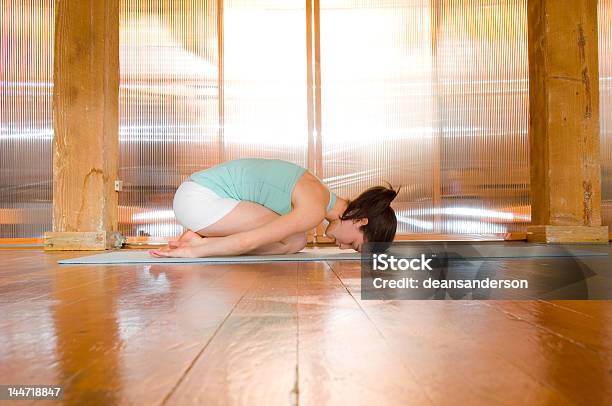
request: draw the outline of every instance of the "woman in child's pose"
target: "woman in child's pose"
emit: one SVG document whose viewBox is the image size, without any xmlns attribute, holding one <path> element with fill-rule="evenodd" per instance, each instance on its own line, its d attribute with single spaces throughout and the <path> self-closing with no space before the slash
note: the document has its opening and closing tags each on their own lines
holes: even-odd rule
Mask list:
<svg viewBox="0 0 612 406">
<path fill-rule="evenodd" d="M 200 257 L 251 254 L 285 254 L 298 252 L 306 246 L 306 232 L 316 227 L 326 218 L 329 222 L 325 235 L 333 238 L 341 249 L 351 248 L 359 252 L 364 242 L 388 242 L 393 240 L 396 231 L 397 221 L 395 213 L 390 204 L 397 195 L 395 190 L 381 186 L 368 189 L 353 200 L 345 200 L 336 196 L 316 177 L 302 167 L 282 160 L 264 159 L 239 159 L 226 162 L 193 174 L 179 186 L 174 197 L 173 207 L 176 218 L 187 230 L 177 241 L 171 241 L 167 247 L 150 252 L 153 256 L 166 257 Z"/>
</svg>

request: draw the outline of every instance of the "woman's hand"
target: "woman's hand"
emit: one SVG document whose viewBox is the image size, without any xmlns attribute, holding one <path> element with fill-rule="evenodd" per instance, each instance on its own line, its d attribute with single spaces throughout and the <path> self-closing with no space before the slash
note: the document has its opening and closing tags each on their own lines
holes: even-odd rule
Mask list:
<svg viewBox="0 0 612 406">
<path fill-rule="evenodd" d="M 149 251 L 150 255 L 154 257 L 162 258 L 167 257 L 181 257 L 188 258 L 197 257 L 193 251 L 192 247 L 186 242 L 177 242 L 180 244 L 174 244 L 172 245 L 169 243 L 168 247 L 164 247 L 157 250 L 153 250 Z"/>
</svg>

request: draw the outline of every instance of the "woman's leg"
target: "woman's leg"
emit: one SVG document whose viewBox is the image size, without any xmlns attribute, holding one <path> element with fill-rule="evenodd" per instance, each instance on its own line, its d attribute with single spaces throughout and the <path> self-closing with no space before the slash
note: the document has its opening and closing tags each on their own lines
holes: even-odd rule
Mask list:
<svg viewBox="0 0 612 406">
<path fill-rule="evenodd" d="M 270 222 L 280 216 L 271 210 L 258 204 L 246 201 L 242 201 L 231 211 L 221 219 L 215 223 L 203 229 L 196 231 L 198 235 L 208 237 L 219 237 L 231 235 L 241 232 L 252 230 Z M 306 237 L 305 233 L 296 233 L 279 242 L 260 247 L 251 253 L 254 254 L 285 254 L 298 252 L 306 246 Z"/>
</svg>

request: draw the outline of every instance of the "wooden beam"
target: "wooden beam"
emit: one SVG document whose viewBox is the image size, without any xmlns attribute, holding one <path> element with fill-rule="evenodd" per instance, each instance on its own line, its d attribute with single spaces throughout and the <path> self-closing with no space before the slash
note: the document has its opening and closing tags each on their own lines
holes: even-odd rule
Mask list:
<svg viewBox="0 0 612 406">
<path fill-rule="evenodd" d="M 529 75 L 530 119 L 529 131 L 532 214 L 532 225 L 528 229 L 528 240 L 536 242 L 608 242 L 608 228 L 601 225 L 601 193 L 599 139 L 599 109 L 597 0 L 528 0 Z"/>
<path fill-rule="evenodd" d="M 313 0 L 313 13 L 312 28 L 313 32 L 314 82 L 314 118 L 315 122 L 314 143 L 315 164 L 314 169 L 315 176 L 324 181 L 323 159 L 322 122 L 322 95 L 321 62 L 320 25 L 320 0 Z M 325 232 L 325 227 L 321 223 L 315 231 L 317 236 L 324 236 Z"/>
<path fill-rule="evenodd" d="M 324 176 L 322 159 L 323 153 L 322 136 L 322 110 L 321 93 L 322 89 L 321 68 L 320 24 L 320 0 L 313 0 L 313 34 L 314 68 L 314 108 L 315 112 L 314 116 L 315 122 L 315 162 L 314 173 L 319 179 L 323 180 Z"/>
<path fill-rule="evenodd" d="M 119 0 L 57 0 L 56 8 L 53 115 L 54 119 L 53 162 L 53 233 L 47 233 L 44 240 L 50 245 L 45 249 L 100 249 L 109 248 L 114 244 L 112 236 L 117 232 L 118 196 L 113 187 L 118 173 L 118 105 L 119 83 Z"/>
<path fill-rule="evenodd" d="M 315 128 L 314 87 L 314 67 L 313 20 L 314 8 L 313 0 L 305 0 L 306 16 L 306 51 L 307 73 L 306 77 L 307 83 L 307 92 L 306 96 L 307 102 L 307 129 L 308 133 L 307 150 L 307 168 L 312 174 L 316 173 L 316 168 L 317 159 L 315 145 Z M 324 230 L 321 225 L 307 232 L 307 240 L 312 241 L 324 234 Z"/>
<path fill-rule="evenodd" d="M 310 172 L 315 173 L 316 158 L 315 149 L 315 125 L 314 94 L 314 76 L 313 33 L 313 0 L 305 0 L 306 4 L 306 49 L 307 73 L 306 77 L 307 83 L 307 117 L 308 129 L 307 164 L 307 168 Z"/>
<path fill-rule="evenodd" d="M 322 115 L 321 98 L 320 33 L 320 4 L 319 0 L 305 0 L 306 16 L 306 42 L 307 64 L 307 106 L 308 138 L 307 167 L 309 171 L 322 180 L 324 179 L 323 166 L 322 126 L 321 115 Z M 308 237 L 315 239 L 324 235 L 325 230 L 322 224 L 307 233 Z"/>
<path fill-rule="evenodd" d="M 224 134 L 225 122 L 225 80 L 224 57 L 224 0 L 217 0 L 217 42 L 218 74 L 218 118 L 219 122 L 218 135 L 218 163 L 224 162 L 225 158 L 225 138 Z"/>
<path fill-rule="evenodd" d="M 442 89 L 440 85 L 439 74 L 439 69 L 438 46 L 440 31 L 440 26 L 444 4 L 439 0 L 431 1 L 430 20 L 431 27 L 432 83 L 432 94 L 434 98 L 433 108 L 434 112 L 433 117 L 437 117 L 437 122 L 435 125 L 435 132 L 432 139 L 432 176 L 433 180 L 432 189 L 432 204 L 434 211 L 433 219 L 434 233 L 442 233 L 442 218 L 441 214 L 442 202 L 442 175 L 443 131 L 442 116 L 444 109 L 442 95 Z"/>
</svg>

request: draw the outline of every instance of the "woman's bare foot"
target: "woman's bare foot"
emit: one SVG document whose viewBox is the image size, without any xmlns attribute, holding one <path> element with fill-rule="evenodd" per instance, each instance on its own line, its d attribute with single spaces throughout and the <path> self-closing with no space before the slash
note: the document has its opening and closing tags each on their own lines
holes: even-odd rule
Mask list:
<svg viewBox="0 0 612 406">
<path fill-rule="evenodd" d="M 202 239 L 203 237 L 196 233 L 190 230 L 186 230 L 177 240 L 168 241 L 168 246 L 171 248 L 177 248 L 191 246 L 191 242 L 194 242 Z"/>
<path fill-rule="evenodd" d="M 199 240 L 205 237 L 203 237 L 196 233 L 190 230 L 187 230 L 181 235 L 177 241 L 186 241 Z"/>
<path fill-rule="evenodd" d="M 189 247 L 193 246 L 192 243 L 196 241 L 195 238 L 194 240 L 188 241 L 169 241 L 168 243 L 168 247 L 171 248 L 178 248 Z"/>
</svg>

